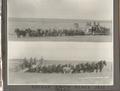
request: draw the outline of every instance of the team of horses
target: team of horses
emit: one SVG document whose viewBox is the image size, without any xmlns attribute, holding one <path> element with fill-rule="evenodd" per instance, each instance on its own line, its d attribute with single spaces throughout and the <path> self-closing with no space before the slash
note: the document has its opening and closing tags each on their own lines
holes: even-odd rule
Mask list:
<svg viewBox="0 0 120 91">
<path fill-rule="evenodd" d="M 97 62 L 88 62 L 84 63 L 72 64 L 52 64 L 46 65 L 44 64 L 44 60 L 39 60 L 31 59 L 33 60 L 29 59 L 31 60 L 24 59 L 23 63 L 20 65 L 21 69 L 25 72 L 30 72 L 45 73 L 64 73 L 62 74 L 71 73 L 83 73 L 87 72 L 91 73 L 92 72 L 97 72 L 95 73 L 100 72 L 102 72 L 103 69 L 107 64 L 105 60 L 101 60 Z"/>
<path fill-rule="evenodd" d="M 17 28 L 16 30 L 15 28 L 15 32 L 18 38 L 22 36 L 23 37 L 27 37 L 25 36 L 32 37 L 45 37 L 49 36 L 47 37 L 53 36 L 51 37 L 62 36 L 75 36 L 84 35 L 85 33 L 81 30 L 67 29 L 62 29 L 64 30 L 60 29 L 59 30 L 57 29 L 41 29 L 33 30 L 29 28 L 24 30 L 21 30 Z"/>
<path fill-rule="evenodd" d="M 57 29 L 55 28 L 51 29 L 53 28 L 45 29 L 40 28 L 35 30 L 34 30 L 30 28 L 22 29 L 17 28 L 16 27 L 15 32 L 18 38 L 23 37 L 29 36 L 30 37 L 40 37 L 53 36 L 51 37 L 60 36 L 73 36 L 88 35 L 108 35 L 110 30 L 111 29 L 109 29 L 105 27 L 100 26 L 98 22 L 98 24 L 94 23 L 94 25 L 89 24 L 87 25 L 87 29 L 73 28 L 75 29 L 70 28 L 72 29 Z"/>
</svg>

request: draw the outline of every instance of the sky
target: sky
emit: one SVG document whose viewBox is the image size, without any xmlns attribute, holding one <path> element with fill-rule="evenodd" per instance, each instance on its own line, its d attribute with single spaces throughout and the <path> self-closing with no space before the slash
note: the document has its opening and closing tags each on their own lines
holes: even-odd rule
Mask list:
<svg viewBox="0 0 120 91">
<path fill-rule="evenodd" d="M 87 19 L 104 20 L 112 20 L 112 9 L 113 5 L 112 1 L 114 0 L 8 0 L 8 17 L 26 18 L 57 18 L 74 19 Z"/>
<path fill-rule="evenodd" d="M 42 57 L 46 59 L 44 60 L 57 60 L 74 61 L 74 60 L 77 61 L 85 60 L 90 61 L 97 61 L 102 60 L 111 61 L 112 63 L 113 59 L 113 43 L 111 42 L 101 43 L 103 42 L 98 43 L 90 42 L 59 42 L 24 42 L 20 41 L 18 42 L 8 42 L 8 59 L 14 59 L 12 58 L 18 59 L 29 58 L 33 57 L 40 58 Z"/>
</svg>

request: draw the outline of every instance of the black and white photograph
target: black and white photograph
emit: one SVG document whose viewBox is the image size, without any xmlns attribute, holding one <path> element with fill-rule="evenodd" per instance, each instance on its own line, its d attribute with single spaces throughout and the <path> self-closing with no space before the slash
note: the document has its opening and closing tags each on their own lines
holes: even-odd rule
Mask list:
<svg viewBox="0 0 120 91">
<path fill-rule="evenodd" d="M 7 56 L 8 54 L 7 61 L 7 81 L 8 85 L 114 85 L 114 73 L 113 42 L 113 31 L 114 33 L 113 24 L 113 0 L 7 0 L 7 40 L 8 46 L 7 44 L 8 51 Z"/>
</svg>

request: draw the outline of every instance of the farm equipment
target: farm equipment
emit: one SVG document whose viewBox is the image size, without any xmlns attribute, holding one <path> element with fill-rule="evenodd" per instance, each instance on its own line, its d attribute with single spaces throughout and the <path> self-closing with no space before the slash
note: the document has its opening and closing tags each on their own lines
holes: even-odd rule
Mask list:
<svg viewBox="0 0 120 91">
<path fill-rule="evenodd" d="M 89 35 L 109 35 L 110 33 L 110 29 L 102 26 L 97 22 L 98 23 L 94 22 L 92 23 L 94 24 L 88 23 L 87 22 L 87 26 L 88 26 L 86 34 Z"/>
</svg>

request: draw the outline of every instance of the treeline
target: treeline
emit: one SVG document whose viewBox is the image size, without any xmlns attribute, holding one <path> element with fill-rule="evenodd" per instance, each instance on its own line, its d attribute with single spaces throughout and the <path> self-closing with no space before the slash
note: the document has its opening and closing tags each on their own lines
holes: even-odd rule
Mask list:
<svg viewBox="0 0 120 91">
<path fill-rule="evenodd" d="M 84 72 L 82 73 L 89 72 L 102 72 L 103 69 L 107 64 L 105 60 L 101 60 L 97 62 L 88 62 L 84 63 L 72 64 L 53 64 L 47 65 L 43 62 L 45 61 L 43 58 L 39 59 L 34 58 L 26 59 L 26 58 L 24 59 L 22 64 L 20 64 L 20 68 L 23 70 L 25 71 L 23 72 L 30 72 L 45 73 L 79 73 Z"/>
</svg>

